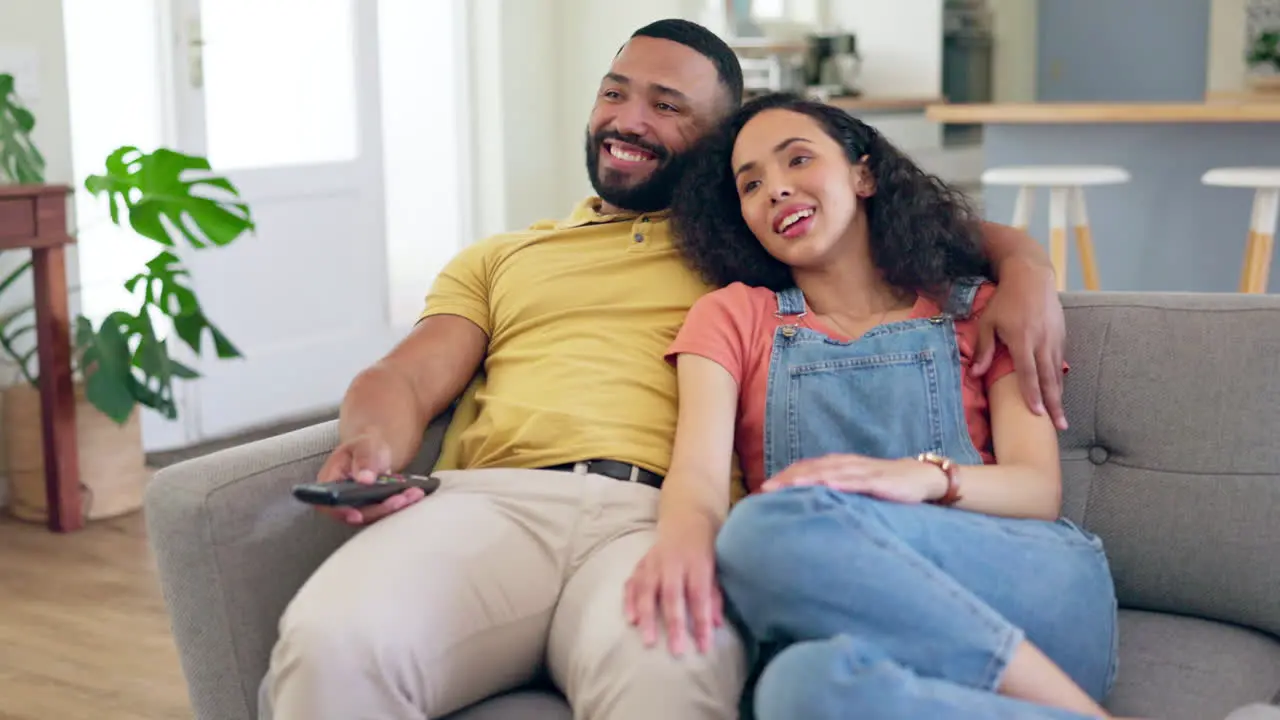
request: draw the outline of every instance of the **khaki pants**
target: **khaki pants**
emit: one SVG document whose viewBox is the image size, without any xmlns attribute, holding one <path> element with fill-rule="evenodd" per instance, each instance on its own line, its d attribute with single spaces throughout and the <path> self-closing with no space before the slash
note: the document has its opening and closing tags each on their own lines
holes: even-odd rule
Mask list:
<svg viewBox="0 0 1280 720">
<path fill-rule="evenodd" d="M 658 490 L 597 475 L 533 470 L 471 470 L 438 473 L 444 482 L 436 494 L 359 532 L 310 577 L 284 612 L 263 692 L 275 720 L 423 719 L 439 717 L 530 680 L 543 666 L 569 699 L 577 720 L 734 719 L 746 671 L 742 643 L 726 623 L 708 655 L 690 651 L 675 659 L 663 644 L 647 649 L 623 613 L 623 585 L 654 540 Z"/>
</svg>

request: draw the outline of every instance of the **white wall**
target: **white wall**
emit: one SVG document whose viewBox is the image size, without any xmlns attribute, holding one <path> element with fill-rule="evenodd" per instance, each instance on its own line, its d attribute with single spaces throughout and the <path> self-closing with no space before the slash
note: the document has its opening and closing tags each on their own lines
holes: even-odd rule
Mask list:
<svg viewBox="0 0 1280 720">
<path fill-rule="evenodd" d="M 559 0 L 503 0 L 501 36 L 505 53 L 502 60 L 503 94 L 501 147 L 508 164 L 504 190 L 508 224 L 506 229 L 523 228 L 534 220 L 565 215 L 557 174 L 561 159 L 555 139 L 556 135 L 560 84 L 555 76 L 555 65 L 559 47 L 567 41 L 558 29 L 566 11 Z"/>
<path fill-rule="evenodd" d="M 66 44 L 66 88 L 71 118 L 70 147 L 76 197 L 76 233 L 82 266 L 73 298 L 80 300 L 85 315 L 96 323 L 121 307 L 135 309 L 136 301 L 122 285 L 158 252 L 156 244 L 110 222 L 108 203 L 104 197 L 93 198 L 83 187 L 84 177 L 104 171 L 106 157 L 121 145 L 134 145 L 146 151 L 167 143 L 169 130 L 163 69 L 167 66 L 159 31 L 162 19 L 155 0 L 118 0 L 110 5 L 93 0 L 62 0 L 64 37 Z M 135 41 L 121 45 L 118 37 L 131 34 Z M 108 55 L 112 62 L 101 61 Z"/>
<path fill-rule="evenodd" d="M 474 216 L 472 240 L 523 227 L 538 219 L 565 215 L 557 188 L 560 182 L 555 120 L 559 86 L 555 77 L 558 8 L 556 0 L 474 0 L 470 1 L 471 117 L 471 173 Z"/>
<path fill-rule="evenodd" d="M 465 0 L 436 0 L 430 4 L 415 0 L 380 0 L 378 7 L 378 59 L 385 233 L 388 259 L 390 320 L 393 327 L 409 327 L 419 317 L 427 285 L 472 234 L 471 197 L 467 167 L 469 161 L 470 113 L 466 111 L 470 87 L 466 63 L 468 50 Z"/>
<path fill-rule="evenodd" d="M 828 16 L 837 28 L 855 33 L 862 62 L 859 82 L 865 95 L 940 97 L 942 90 L 942 0 L 829 0 Z"/>
<path fill-rule="evenodd" d="M 988 0 L 993 16 L 994 53 L 993 64 L 993 101 L 998 102 L 1034 102 L 1036 97 L 1037 67 L 1038 3 L 1031 0 Z"/>
<path fill-rule="evenodd" d="M 1245 78 L 1247 70 L 1245 60 L 1247 0 L 1211 0 L 1206 89 L 1210 93 L 1237 93 L 1246 91 Z"/>
</svg>

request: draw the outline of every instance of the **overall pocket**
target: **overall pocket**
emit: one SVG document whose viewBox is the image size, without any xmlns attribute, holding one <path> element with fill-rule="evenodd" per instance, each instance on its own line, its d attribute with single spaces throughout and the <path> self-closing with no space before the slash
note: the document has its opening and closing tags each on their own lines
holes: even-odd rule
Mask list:
<svg viewBox="0 0 1280 720">
<path fill-rule="evenodd" d="M 923 452 L 942 452 L 943 430 L 937 359 L 931 349 L 918 350 L 841 358 L 794 365 L 787 368 L 787 408 L 788 446 L 792 462 L 833 453 L 852 453 L 881 458 L 912 457 Z"/>
</svg>

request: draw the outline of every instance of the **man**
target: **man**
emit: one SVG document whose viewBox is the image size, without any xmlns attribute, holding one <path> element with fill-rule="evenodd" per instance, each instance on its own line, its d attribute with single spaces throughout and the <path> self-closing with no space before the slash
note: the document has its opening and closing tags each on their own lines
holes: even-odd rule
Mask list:
<svg viewBox="0 0 1280 720">
<path fill-rule="evenodd" d="M 661 647 L 648 648 L 623 614 L 623 585 L 653 541 L 660 481 L 669 460 L 676 415 L 675 376 L 662 357 L 690 305 L 709 289 L 685 267 L 671 244 L 665 212 L 687 149 L 741 102 L 742 73 L 730 48 L 702 26 L 667 19 L 638 30 L 618 53 L 601 83 L 587 130 L 587 167 L 598 197 L 583 202 L 567 219 L 488 239 L 465 249 L 445 268 L 428 295 L 421 322 L 399 346 L 352 381 L 341 408 L 341 443 L 318 474 L 322 482 L 403 468 L 418 451 L 426 424 L 449 406 L 478 374 L 471 405 L 456 414 L 446 453 L 459 470 L 440 471 L 443 487 L 420 504 L 421 490 L 410 490 L 370 509 L 335 512 L 344 521 L 367 526 L 317 570 L 285 611 L 265 688 L 277 718 L 435 718 L 530 680 L 544 666 L 583 719 L 734 718 L 746 670 L 741 644 L 728 626 L 719 629 L 707 651 L 674 655 Z M 1003 282 L 990 311 L 994 329 L 1015 350 L 1032 404 L 1040 402 L 1036 367 L 1060 367 L 1061 315 L 1050 271 L 1038 246 L 1015 230 L 989 225 L 985 243 Z M 1045 372 L 1048 403 L 1057 410 L 1057 375 Z"/>
</svg>

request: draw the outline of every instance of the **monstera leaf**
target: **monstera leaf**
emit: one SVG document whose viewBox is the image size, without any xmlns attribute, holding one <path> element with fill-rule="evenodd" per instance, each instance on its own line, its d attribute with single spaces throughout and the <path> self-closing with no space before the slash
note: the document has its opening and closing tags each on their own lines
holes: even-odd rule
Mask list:
<svg viewBox="0 0 1280 720">
<path fill-rule="evenodd" d="M 84 186 L 95 196 L 105 192 L 109 197 L 112 222 L 119 225 L 121 211 L 126 210 L 130 226 L 142 236 L 171 247 L 184 240 L 196 249 L 229 244 L 246 231 L 254 229 L 248 206 L 239 201 L 239 193 L 227 179 L 211 175 L 207 159 L 162 148 L 148 154 L 132 146 L 122 146 L 107 157 L 105 174 L 88 176 Z"/>
<path fill-rule="evenodd" d="M 85 316 L 77 317 L 75 338 L 79 353 L 79 364 L 85 376 L 86 399 L 102 412 L 118 424 L 126 423 L 137 402 L 136 397 L 147 389 L 133 374 L 128 339 L 128 329 L 133 319 L 128 313 L 116 312 L 106 318 L 97 331 Z M 167 406 L 162 403 L 155 404 L 155 409 L 168 417 L 176 417 L 176 404 L 170 402 Z"/>
<path fill-rule="evenodd" d="M 0 74 L 0 174 L 19 184 L 34 184 L 43 182 L 45 159 L 31 142 L 30 135 L 36 123 L 32 113 L 21 104 L 16 94 L 14 77 L 9 74 Z"/>
<path fill-rule="evenodd" d="M 148 407 L 171 419 L 176 418 L 178 410 L 173 389 L 174 381 L 200 378 L 200 373 L 171 356 L 169 340 L 158 332 L 153 317 L 162 316 L 171 320 L 176 336 L 199 356 L 204 333 L 211 335 L 216 356 L 224 359 L 240 357 L 238 349 L 205 316 L 194 293 L 183 281 L 189 272 L 180 265 L 179 258 L 168 251 L 163 251 L 146 264 L 146 272 L 135 275 L 124 286 L 141 299 L 141 306 L 136 314 L 119 311 L 112 313 L 96 328 L 85 318 L 78 319 L 76 340 L 81 366 L 86 378 L 86 397 L 96 407 L 118 423 L 126 422 L 136 404 Z"/>
<path fill-rule="evenodd" d="M 136 275 L 125 283 L 126 290 L 137 293 L 141 285 L 145 301 L 171 318 L 176 333 L 196 354 L 200 354 L 203 336 L 207 330 L 214 344 L 214 350 L 219 358 L 226 359 L 242 357 L 240 352 L 221 331 L 206 318 L 193 291 L 184 282 L 190 273 L 179 264 L 179 258 L 165 250 L 146 264 L 147 272 Z"/>
<path fill-rule="evenodd" d="M 124 286 L 140 303 L 136 313 L 119 310 L 108 315 L 97 328 L 87 318 L 78 318 L 76 328 L 77 358 L 85 378 L 87 400 L 116 422 L 125 423 L 137 405 L 150 408 L 170 419 L 177 418 L 178 408 L 174 393 L 174 381 L 200 378 L 197 371 L 172 356 L 171 338 L 184 343 L 199 357 L 207 335 L 215 354 L 222 359 L 241 357 L 239 350 L 205 315 L 178 255 L 166 249 L 146 264 L 145 269 L 127 280 Z M 116 149 L 107 159 L 104 173 L 86 178 L 85 186 L 93 195 L 107 195 L 112 223 L 121 226 L 126 222 L 135 232 L 171 249 L 184 242 L 197 250 L 227 245 L 255 227 L 248 206 L 239 201 L 239 192 L 229 180 L 212 175 L 207 160 L 163 148 L 147 154 L 129 145 Z M 173 337 L 164 331 L 172 327 Z"/>
</svg>

